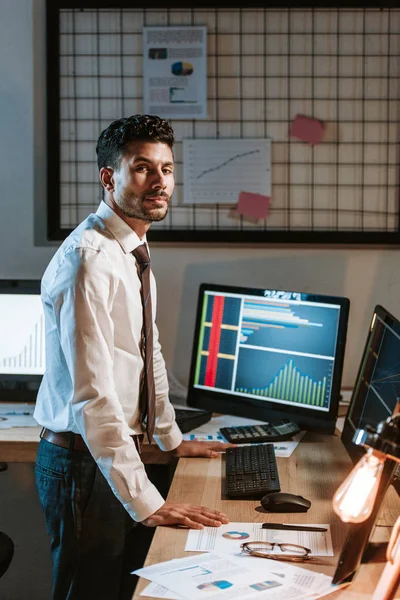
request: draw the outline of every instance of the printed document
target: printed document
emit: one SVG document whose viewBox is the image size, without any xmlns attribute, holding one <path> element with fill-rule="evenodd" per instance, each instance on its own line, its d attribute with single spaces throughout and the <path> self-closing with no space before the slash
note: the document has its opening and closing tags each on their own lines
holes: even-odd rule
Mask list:
<svg viewBox="0 0 400 600">
<path fill-rule="evenodd" d="M 162 117 L 177 119 L 207 119 L 207 28 L 203 26 L 149 26 L 143 28 L 143 71 L 144 113 L 155 114 Z"/>
<path fill-rule="evenodd" d="M 271 140 L 267 138 L 225 139 L 193 139 L 185 138 L 183 142 L 183 190 L 184 194 L 183 203 L 205 205 L 226 204 L 236 206 L 241 192 L 245 191 L 250 193 L 271 196 Z"/>
<path fill-rule="evenodd" d="M 229 554 L 241 552 L 241 543 L 252 541 L 264 541 L 302 545 L 310 549 L 313 556 L 334 556 L 333 551 L 330 526 L 326 524 L 315 526 L 327 528 L 325 532 L 268 529 L 262 529 L 261 523 L 247 523 L 239 522 L 226 524 L 219 527 L 206 527 L 201 530 L 189 529 L 185 551 L 207 552 L 214 551 Z M 278 547 L 272 551 L 277 554 L 281 552 Z"/>
<path fill-rule="evenodd" d="M 33 417 L 35 405 L 26 403 L 2 403 L 0 406 L 0 429 L 5 429 L 15 427 L 38 427 L 38 424 Z"/>
<path fill-rule="evenodd" d="M 199 600 L 203 598 L 210 600 L 250 600 L 254 598 L 261 600 L 302 600 L 319 597 L 329 589 L 331 592 L 331 578 L 325 575 L 297 567 L 291 564 L 272 560 L 249 557 L 226 556 L 214 553 L 197 555 L 193 558 L 176 559 L 134 571 L 135 574 L 145 578 L 167 590 L 167 595 L 159 596 L 172 598 L 171 591 L 175 598 L 186 598 L 192 600 Z M 162 588 L 159 593 L 164 593 Z"/>
</svg>

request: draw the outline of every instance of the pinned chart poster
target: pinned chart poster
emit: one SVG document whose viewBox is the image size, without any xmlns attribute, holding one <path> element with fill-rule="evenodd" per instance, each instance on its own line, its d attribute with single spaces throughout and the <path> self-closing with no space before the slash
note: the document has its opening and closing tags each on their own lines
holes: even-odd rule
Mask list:
<svg viewBox="0 0 400 600">
<path fill-rule="evenodd" d="M 183 204 L 225 204 L 236 205 L 240 194 L 244 190 L 250 193 L 271 196 L 271 143 L 269 139 L 183 139 Z"/>
<path fill-rule="evenodd" d="M 144 112 L 168 118 L 183 119 L 207 119 L 207 28 L 203 26 L 175 26 L 169 27 L 157 26 L 143 27 L 143 94 Z"/>
</svg>

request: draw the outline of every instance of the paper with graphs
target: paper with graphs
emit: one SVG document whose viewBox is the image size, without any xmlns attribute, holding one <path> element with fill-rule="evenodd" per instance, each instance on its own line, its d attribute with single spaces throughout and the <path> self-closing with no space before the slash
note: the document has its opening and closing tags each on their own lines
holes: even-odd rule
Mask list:
<svg viewBox="0 0 400 600">
<path fill-rule="evenodd" d="M 326 531 L 285 530 L 273 529 L 262 529 L 260 523 L 233 522 L 219 527 L 206 527 L 201 530 L 189 529 L 185 550 L 205 552 L 215 551 L 229 554 L 241 552 L 241 544 L 250 541 L 266 541 L 278 543 L 296 544 L 309 548 L 313 556 L 334 556 L 329 524 L 311 524 L 326 529 Z M 272 552 L 278 556 L 281 552 L 277 546 Z"/>
<path fill-rule="evenodd" d="M 248 192 L 271 197 L 271 143 L 269 139 L 183 139 L 183 204 L 225 204 L 236 205 L 241 192 Z"/>
<path fill-rule="evenodd" d="M 315 599 L 334 591 L 336 586 L 331 585 L 331 577 L 290 564 L 272 560 L 249 557 L 228 556 L 215 553 L 214 554 L 198 555 L 192 558 L 176 559 L 136 570 L 134 573 L 153 582 L 141 594 L 155 597 L 197 600 L 204 598 L 211 600 L 250 600 L 254 598 L 258 600 L 298 600 Z"/>
</svg>

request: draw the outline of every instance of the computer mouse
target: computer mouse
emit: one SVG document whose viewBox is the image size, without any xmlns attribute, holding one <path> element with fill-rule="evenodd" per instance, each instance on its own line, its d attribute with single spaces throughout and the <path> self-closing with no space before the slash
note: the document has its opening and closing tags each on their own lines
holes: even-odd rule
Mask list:
<svg viewBox="0 0 400 600">
<path fill-rule="evenodd" d="M 307 512 L 311 505 L 311 502 L 302 496 L 283 492 L 273 492 L 265 495 L 261 500 L 261 505 L 266 511 L 273 512 Z"/>
</svg>

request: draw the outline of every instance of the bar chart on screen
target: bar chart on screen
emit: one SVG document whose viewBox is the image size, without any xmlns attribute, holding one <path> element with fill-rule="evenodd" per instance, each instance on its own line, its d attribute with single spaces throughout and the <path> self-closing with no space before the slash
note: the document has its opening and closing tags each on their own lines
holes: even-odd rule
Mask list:
<svg viewBox="0 0 400 600">
<path fill-rule="evenodd" d="M 227 390 L 240 395 L 278 400 L 282 403 L 310 406 L 318 410 L 328 410 L 333 376 L 337 320 L 338 312 L 322 304 L 313 308 L 306 303 L 301 304 L 262 298 L 240 298 L 234 295 L 223 296 L 210 294 L 204 303 L 198 355 L 195 376 L 196 385 Z"/>
<path fill-rule="evenodd" d="M 23 373 L 40 375 L 44 373 L 45 365 L 44 316 L 41 301 L 39 296 L 28 294 L 11 295 L 0 294 L 0 374 L 11 375 Z"/>
<path fill-rule="evenodd" d="M 234 391 L 250 394 L 303 403 L 323 407 L 326 394 L 329 372 L 329 367 L 327 364 L 327 375 L 323 376 L 321 380 L 315 380 L 311 377 L 302 373 L 294 364 L 291 358 L 281 368 L 268 385 L 261 387 L 248 387 L 237 384 Z"/>
</svg>

